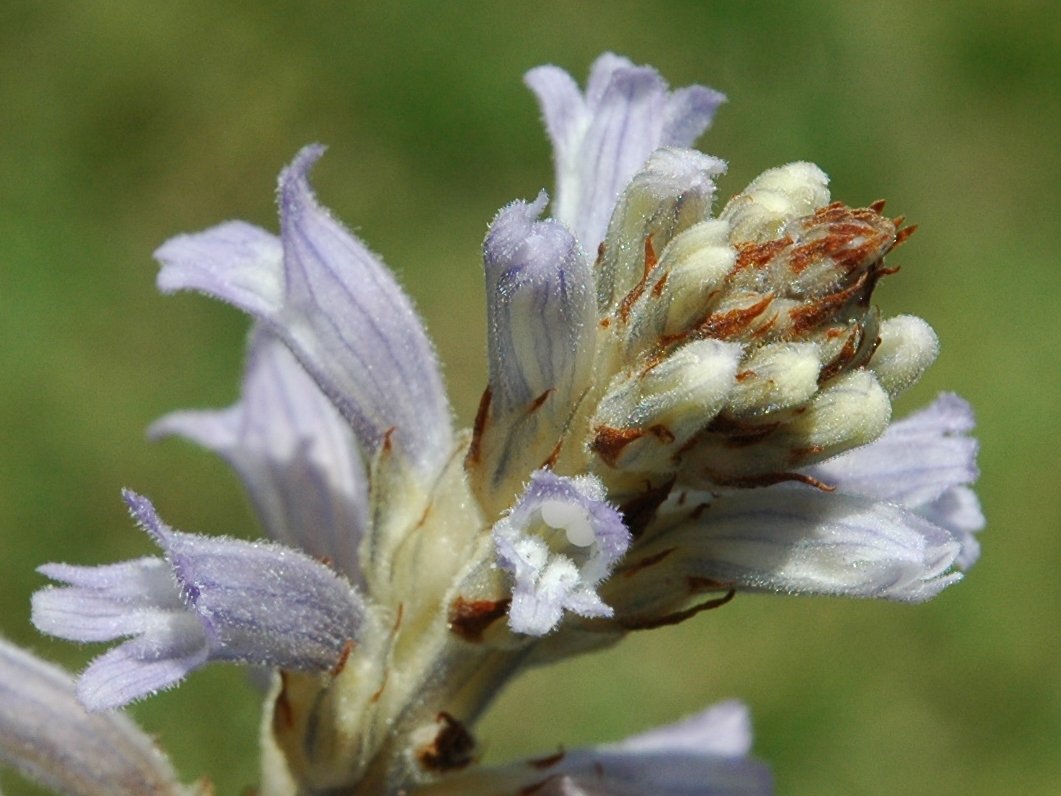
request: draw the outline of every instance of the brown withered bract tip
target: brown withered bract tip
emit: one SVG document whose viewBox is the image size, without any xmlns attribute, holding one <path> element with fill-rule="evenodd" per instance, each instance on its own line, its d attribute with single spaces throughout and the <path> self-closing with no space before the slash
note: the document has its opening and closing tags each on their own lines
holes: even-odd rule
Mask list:
<svg viewBox="0 0 1061 796">
<path fill-rule="evenodd" d="M 448 619 L 450 631 L 469 642 L 482 642 L 485 630 L 498 619 L 505 616 L 511 603 L 510 599 L 496 601 L 486 600 L 466 600 L 462 597 L 458 596 L 451 605 Z"/>
<path fill-rule="evenodd" d="M 441 726 L 433 742 L 418 752 L 417 759 L 425 769 L 441 773 L 461 769 L 473 762 L 474 738 L 461 722 L 448 713 L 443 711 L 437 715 L 436 720 Z"/>
</svg>

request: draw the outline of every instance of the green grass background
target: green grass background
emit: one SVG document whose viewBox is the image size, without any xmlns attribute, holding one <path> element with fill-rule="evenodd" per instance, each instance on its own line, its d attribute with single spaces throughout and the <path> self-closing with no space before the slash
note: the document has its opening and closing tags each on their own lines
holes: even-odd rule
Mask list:
<svg viewBox="0 0 1061 796">
<path fill-rule="evenodd" d="M 799 2 L 503 3 L 54 2 L 15 0 L 0 14 L 0 633 L 75 668 L 100 651 L 41 639 L 28 624 L 28 597 L 44 580 L 32 570 L 46 560 L 101 563 L 151 552 L 127 517 L 117 493 L 123 484 L 150 494 L 167 520 L 186 530 L 254 535 L 254 524 L 236 479 L 212 457 L 182 443 L 147 444 L 142 430 L 172 408 L 228 405 L 236 395 L 247 321 L 238 312 L 195 296 L 158 297 L 151 252 L 169 236 L 239 217 L 276 229 L 273 200 L 276 172 L 307 141 L 331 145 L 314 178 L 321 196 L 398 271 L 436 339 L 459 417 L 467 423 L 484 380 L 484 328 L 478 249 L 488 221 L 500 205 L 552 185 L 552 165 L 535 103 L 520 78 L 528 67 L 553 61 L 583 80 L 592 58 L 607 48 L 659 67 L 673 85 L 706 82 L 731 97 L 700 147 L 731 162 L 721 193 L 734 193 L 762 169 L 796 159 L 816 160 L 832 176 L 833 196 L 858 205 L 882 197 L 922 228 L 897 256 L 903 273 L 884 282 L 876 295 L 885 313 L 912 312 L 930 319 L 943 341 L 942 358 L 898 408 L 905 413 L 947 388 L 973 401 L 982 442 L 980 492 L 988 519 L 982 560 L 963 582 L 926 606 L 748 596 L 682 626 L 634 637 L 609 652 L 533 673 L 506 692 L 480 729 L 491 760 L 620 737 L 735 695 L 754 709 L 757 754 L 772 763 L 781 794 L 1046 794 L 1061 778 L 1059 647 L 1059 329 L 1061 22 L 1052 3 Z M 256 781 L 257 700 L 237 668 L 211 667 L 180 688 L 133 707 L 133 714 L 167 746 L 187 779 L 207 772 L 225 795 Z M 6 771 L 0 780 L 7 795 L 38 792 Z"/>
</svg>

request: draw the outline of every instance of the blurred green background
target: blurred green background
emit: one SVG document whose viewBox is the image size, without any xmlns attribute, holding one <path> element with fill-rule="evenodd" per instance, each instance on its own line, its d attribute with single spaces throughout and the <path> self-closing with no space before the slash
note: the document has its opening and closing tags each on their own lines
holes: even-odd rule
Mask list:
<svg viewBox="0 0 1061 796">
<path fill-rule="evenodd" d="M 1061 19 L 1052 3 L 436 3 L 186 2 L 6 2 L 0 11 L 0 460 L 0 633 L 75 668 L 100 651 L 43 640 L 28 624 L 28 596 L 44 582 L 33 567 L 51 559 L 96 564 L 151 552 L 126 515 L 117 492 L 123 484 L 152 495 L 164 517 L 185 530 L 253 535 L 256 529 L 237 481 L 219 461 L 179 441 L 148 445 L 142 431 L 152 419 L 174 408 L 224 406 L 235 399 L 247 321 L 240 313 L 198 297 L 156 295 L 151 252 L 169 236 L 237 216 L 275 229 L 274 186 L 278 170 L 307 141 L 331 145 L 314 178 L 324 201 L 386 258 L 415 298 L 438 345 L 459 417 L 468 423 L 484 381 L 484 327 L 478 251 L 487 223 L 502 204 L 552 185 L 552 165 L 535 103 L 520 81 L 526 68 L 552 61 L 583 80 L 593 58 L 607 48 L 659 67 L 673 85 L 706 82 L 730 96 L 700 148 L 731 161 L 721 194 L 734 193 L 762 169 L 796 159 L 816 160 L 832 177 L 833 196 L 857 205 L 882 197 L 922 228 L 897 256 L 903 273 L 885 281 L 876 296 L 885 313 L 910 312 L 929 318 L 943 341 L 942 359 L 898 408 L 904 413 L 946 388 L 970 398 L 978 414 L 986 529 L 983 558 L 965 581 L 925 606 L 746 596 L 682 626 L 631 638 L 610 652 L 532 673 L 505 693 L 480 729 L 490 760 L 621 737 L 727 697 L 741 696 L 754 710 L 757 754 L 771 763 L 783 794 L 1048 793 L 1061 777 L 1061 679 L 1059 675 L 1059 342 Z M 238 669 L 214 666 L 132 711 L 169 749 L 187 779 L 208 772 L 222 795 L 238 793 L 256 779 L 257 699 Z M 5 771 L 0 780 L 8 795 L 38 792 Z"/>
</svg>

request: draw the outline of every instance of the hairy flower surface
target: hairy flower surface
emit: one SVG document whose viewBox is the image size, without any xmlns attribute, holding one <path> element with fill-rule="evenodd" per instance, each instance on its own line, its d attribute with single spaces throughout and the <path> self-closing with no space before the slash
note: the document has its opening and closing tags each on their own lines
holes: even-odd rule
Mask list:
<svg viewBox="0 0 1061 796">
<path fill-rule="evenodd" d="M 159 249 L 161 291 L 195 290 L 236 306 L 254 318 L 241 399 L 227 410 L 172 413 L 152 427 L 153 436 L 180 435 L 221 455 L 242 478 L 269 541 L 246 542 L 181 533 L 163 524 L 146 498 L 126 493 L 132 515 L 165 554 L 99 568 L 49 563 L 40 571 L 60 584 L 37 592 L 32 618 L 41 631 L 77 641 L 123 641 L 89 665 L 76 686 L 83 706 L 114 708 L 171 685 L 210 660 L 262 665 L 277 671 L 266 704 L 262 794 L 757 794 L 771 789 L 765 769 L 747 758 L 751 734 L 745 710 L 734 702 L 623 742 L 495 767 L 482 767 L 471 727 L 503 684 L 522 669 L 613 643 L 630 631 L 672 624 L 748 590 L 925 601 L 956 580 L 975 561 L 982 516 L 970 485 L 977 477 L 970 408 L 951 394 L 904 420 L 891 424 L 891 400 L 916 381 L 937 355 L 938 342 L 927 322 L 908 316 L 882 319 L 870 300 L 877 283 L 895 270 L 884 262 L 914 229 L 883 215 L 883 201 L 858 209 L 830 199 L 825 173 L 810 163 L 768 169 L 714 215 L 715 183 L 726 163 L 689 148 L 710 124 L 723 96 L 699 85 L 671 91 L 656 71 L 609 54 L 594 63 L 585 92 L 555 66 L 529 72 L 555 153 L 556 197 L 513 202 L 497 214 L 484 241 L 489 375 L 473 428 L 455 432 L 433 348 L 410 302 L 385 266 L 317 201 L 308 177 L 323 148 L 307 146 L 279 176 L 280 235 L 238 221 L 172 239 Z M 0 737 L 12 760 L 29 772 L 61 742 L 78 746 L 68 776 L 80 777 L 90 719 L 78 713 L 71 734 L 23 755 L 15 743 L 31 725 L 4 714 Z M 35 709 L 69 710 L 69 687 L 36 697 Z M 168 783 L 169 769 L 159 763 L 150 774 Z"/>
</svg>

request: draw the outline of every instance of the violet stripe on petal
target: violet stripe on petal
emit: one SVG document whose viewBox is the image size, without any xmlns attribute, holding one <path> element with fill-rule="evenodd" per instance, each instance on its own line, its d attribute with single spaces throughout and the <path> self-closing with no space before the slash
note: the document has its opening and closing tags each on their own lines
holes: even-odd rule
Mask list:
<svg viewBox="0 0 1061 796">
<path fill-rule="evenodd" d="M 347 643 L 357 640 L 365 609 L 361 598 L 348 583 L 330 569 L 298 551 L 275 544 L 201 536 L 173 531 L 159 519 L 149 501 L 128 491 L 125 498 L 136 521 L 165 550 L 167 562 L 152 557 L 98 568 L 53 564 L 43 566 L 40 571 L 66 585 L 39 590 L 33 597 L 33 622 L 42 632 L 77 641 L 128 640 L 93 661 L 78 681 L 78 695 L 92 710 L 116 707 L 177 683 L 192 671 L 210 661 L 231 661 L 298 670 L 328 670 L 339 660 Z"/>
<path fill-rule="evenodd" d="M 286 342 L 318 384 L 352 426 L 368 456 L 387 438 L 422 475 L 433 476 L 451 450 L 451 419 L 435 355 L 411 303 L 378 258 L 319 205 L 308 183 L 308 172 L 324 150 L 317 145 L 302 150 L 280 179 L 281 249 L 269 241 L 272 236 L 246 224 L 230 222 L 198 234 L 179 236 L 164 244 L 155 254 L 163 266 L 157 281 L 162 292 L 195 289 L 234 304 L 263 321 Z"/>
<path fill-rule="evenodd" d="M 584 247 L 592 253 L 602 240 L 614 204 L 626 184 L 654 150 L 663 146 L 690 146 L 709 125 L 724 96 L 710 89 L 694 85 L 670 94 L 666 83 L 653 68 L 634 66 L 629 60 L 609 53 L 601 56 L 592 67 L 584 97 L 571 77 L 555 66 L 542 66 L 528 72 L 524 81 L 537 95 L 554 149 L 556 172 L 556 217 L 572 229 Z"/>
<path fill-rule="evenodd" d="M 330 561 L 354 583 L 360 585 L 362 578 L 357 560 L 358 545 L 368 524 L 367 480 L 360 454 L 348 425 L 281 341 L 261 327 L 251 337 L 240 403 L 220 411 L 178 411 L 155 422 L 148 433 L 155 437 L 176 434 L 192 440 L 224 457 L 241 477 L 266 532 L 272 539 L 302 550 L 316 558 Z"/>
</svg>

